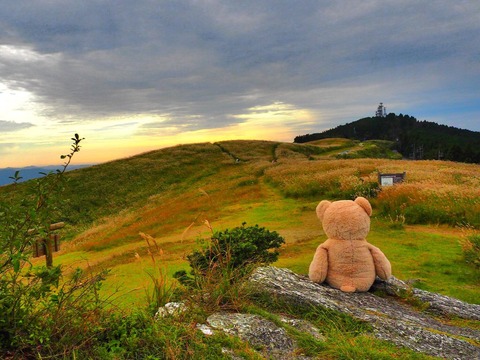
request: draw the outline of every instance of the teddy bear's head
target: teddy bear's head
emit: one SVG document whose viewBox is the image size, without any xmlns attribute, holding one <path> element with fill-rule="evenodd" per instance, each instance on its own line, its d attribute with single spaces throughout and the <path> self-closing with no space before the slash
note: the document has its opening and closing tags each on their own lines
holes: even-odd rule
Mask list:
<svg viewBox="0 0 480 360">
<path fill-rule="evenodd" d="M 321 201 L 316 208 L 316 212 L 318 217 L 322 223 L 323 228 L 326 234 L 330 239 L 345 240 L 364 240 L 369 232 L 370 226 L 370 217 L 372 213 L 372 208 L 368 200 L 363 197 L 357 197 L 355 201 L 347 200 L 343 200 L 331 202 L 326 200 Z"/>
</svg>

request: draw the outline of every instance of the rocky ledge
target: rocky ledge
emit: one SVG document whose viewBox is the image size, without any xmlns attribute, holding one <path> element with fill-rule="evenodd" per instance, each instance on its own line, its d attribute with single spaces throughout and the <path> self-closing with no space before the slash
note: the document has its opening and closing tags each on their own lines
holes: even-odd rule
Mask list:
<svg viewBox="0 0 480 360">
<path fill-rule="evenodd" d="M 400 301 L 398 296 L 378 296 L 371 292 L 361 293 L 345 293 L 323 284 L 317 284 L 310 281 L 307 277 L 296 274 L 287 269 L 271 267 L 261 267 L 254 272 L 249 281 L 257 291 L 267 293 L 271 296 L 295 306 L 310 306 L 321 307 L 341 312 L 367 322 L 373 327 L 375 337 L 427 354 L 444 358 L 457 359 L 480 359 L 480 349 L 477 345 L 480 341 L 480 331 L 446 324 L 441 322 L 438 317 L 456 317 L 473 320 L 480 320 L 480 306 L 463 302 L 449 297 L 417 289 L 411 288 L 400 280 L 393 278 L 387 282 L 379 281 L 374 285 L 373 290 L 380 288 L 390 295 L 406 294 L 427 306 L 422 312 Z"/>
<path fill-rule="evenodd" d="M 269 295 L 268 297 L 296 307 L 316 307 L 333 310 L 353 317 L 370 324 L 376 337 L 416 351 L 442 358 L 471 360 L 480 358 L 480 331 L 465 327 L 460 327 L 446 324 L 446 319 L 459 318 L 470 320 L 480 320 L 480 306 L 463 302 L 453 298 L 413 288 L 393 277 L 387 282 L 378 280 L 368 293 L 345 293 L 324 284 L 313 283 L 306 276 L 298 275 L 287 269 L 272 267 L 260 267 L 249 278 L 250 287 L 256 292 Z M 206 324 L 200 324 L 196 327 L 207 336 L 219 331 L 238 337 L 252 345 L 264 358 L 282 360 L 305 360 L 310 358 L 299 352 L 296 342 L 281 325 L 258 315 L 225 312 L 213 314 L 207 318 Z M 301 332 L 309 334 L 319 341 L 324 341 L 321 331 L 306 320 L 280 316 L 280 321 Z M 176 314 L 188 310 L 183 303 L 171 303 L 158 310 L 157 317 Z M 232 359 L 239 359 L 233 353 L 225 349 Z M 407 305 L 415 302 L 417 306 Z M 379 293 L 384 296 L 375 295 Z"/>
</svg>

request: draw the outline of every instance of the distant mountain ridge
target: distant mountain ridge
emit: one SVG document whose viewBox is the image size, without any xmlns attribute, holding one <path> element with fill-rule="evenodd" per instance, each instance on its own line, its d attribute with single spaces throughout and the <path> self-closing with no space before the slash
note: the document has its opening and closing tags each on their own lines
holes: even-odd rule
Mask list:
<svg viewBox="0 0 480 360">
<path fill-rule="evenodd" d="M 328 138 L 337 138 L 341 137 L 363 141 L 373 139 L 395 141 L 395 149 L 401 153 L 405 158 L 416 159 L 436 159 L 475 163 L 480 163 L 480 132 L 472 131 L 439 124 L 427 121 L 419 121 L 414 117 L 407 115 L 391 113 L 384 117 L 367 117 L 320 133 L 308 134 L 295 137 L 294 143 L 303 143 Z"/>
<path fill-rule="evenodd" d="M 0 168 L 0 186 L 7 185 L 13 183 L 13 180 L 9 177 L 13 177 L 16 171 L 19 171 L 19 175 L 23 178 L 18 182 L 21 182 L 45 176 L 41 173 L 55 172 L 56 170 L 61 168 L 61 166 L 55 166 L 30 166 L 18 168 L 9 167 L 5 168 Z M 70 165 L 67 170 L 69 171 L 89 166 L 87 163 L 83 165 Z"/>
</svg>

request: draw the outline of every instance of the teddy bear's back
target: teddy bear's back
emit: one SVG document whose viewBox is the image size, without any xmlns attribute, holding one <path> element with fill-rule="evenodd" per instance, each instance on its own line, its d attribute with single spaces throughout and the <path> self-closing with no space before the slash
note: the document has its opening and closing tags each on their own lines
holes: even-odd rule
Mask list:
<svg viewBox="0 0 480 360">
<path fill-rule="evenodd" d="M 338 288 L 347 287 L 353 287 L 357 291 L 368 291 L 375 279 L 375 268 L 373 258 L 370 252 L 368 242 L 364 240 L 354 240 L 350 241 L 330 239 L 324 243 L 325 247 L 328 251 L 328 271 L 326 281 L 332 286 Z"/>
</svg>

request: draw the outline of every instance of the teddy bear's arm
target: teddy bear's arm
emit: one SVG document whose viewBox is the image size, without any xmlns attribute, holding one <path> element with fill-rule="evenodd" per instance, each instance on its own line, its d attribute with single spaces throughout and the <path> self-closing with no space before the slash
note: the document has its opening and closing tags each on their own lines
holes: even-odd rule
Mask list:
<svg viewBox="0 0 480 360">
<path fill-rule="evenodd" d="M 326 279 L 328 268 L 328 250 L 321 245 L 319 245 L 316 250 L 314 257 L 310 265 L 309 270 L 309 277 L 313 282 L 322 283 Z"/>
<path fill-rule="evenodd" d="M 374 246 L 369 244 L 369 249 L 372 255 L 374 263 L 376 275 L 385 280 L 389 279 L 392 275 L 391 269 L 391 265 L 389 261 L 384 254 L 380 249 Z"/>
</svg>

